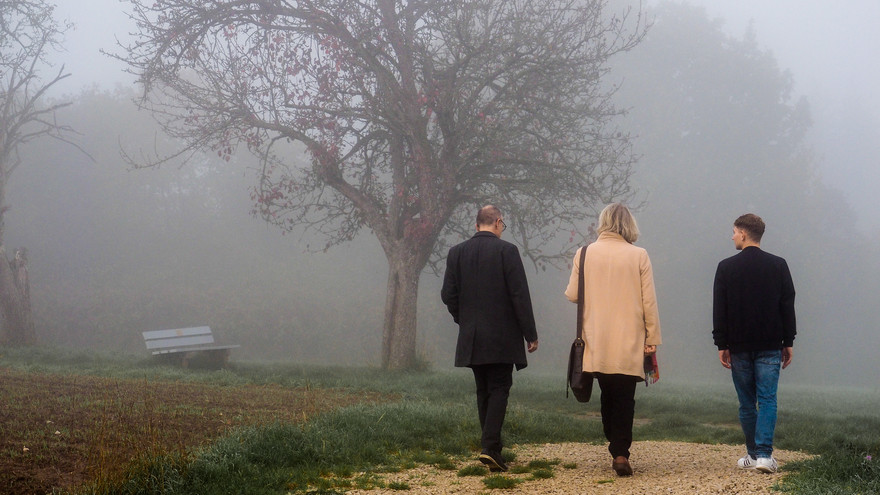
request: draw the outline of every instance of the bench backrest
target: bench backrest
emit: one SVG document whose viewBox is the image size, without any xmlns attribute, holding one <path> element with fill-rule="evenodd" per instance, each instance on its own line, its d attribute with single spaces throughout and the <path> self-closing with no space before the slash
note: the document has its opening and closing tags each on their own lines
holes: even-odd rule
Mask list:
<svg viewBox="0 0 880 495">
<path fill-rule="evenodd" d="M 214 339 L 210 327 L 206 326 L 195 327 L 176 329 L 146 331 L 142 332 L 147 349 L 162 349 L 210 344 L 214 343 Z"/>
</svg>

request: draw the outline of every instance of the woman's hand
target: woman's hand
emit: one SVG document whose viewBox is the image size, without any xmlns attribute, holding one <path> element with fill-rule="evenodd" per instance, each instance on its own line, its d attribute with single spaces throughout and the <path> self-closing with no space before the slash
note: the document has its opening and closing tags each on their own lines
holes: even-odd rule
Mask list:
<svg viewBox="0 0 880 495">
<path fill-rule="evenodd" d="M 656 345 L 645 345 L 644 349 L 644 353 L 646 356 L 654 354 L 656 351 Z"/>
</svg>

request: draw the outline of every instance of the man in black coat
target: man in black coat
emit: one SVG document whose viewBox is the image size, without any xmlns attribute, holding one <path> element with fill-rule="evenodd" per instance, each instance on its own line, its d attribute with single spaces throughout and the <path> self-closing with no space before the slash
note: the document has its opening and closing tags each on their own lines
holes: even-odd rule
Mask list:
<svg viewBox="0 0 880 495">
<path fill-rule="evenodd" d="M 732 239 L 739 254 L 721 261 L 718 265 L 714 282 L 713 335 L 721 363 L 725 368 L 730 369 L 740 405 L 739 418 L 746 440 L 747 454 L 737 462 L 741 469 L 755 469 L 769 474 L 777 471 L 777 462 L 773 456 L 773 440 L 777 416 L 777 391 L 780 369 L 788 367 L 793 357 L 793 341 L 796 335 L 795 291 L 788 265 L 784 259 L 766 252 L 759 247 L 766 226 L 758 215 L 744 214 L 734 222 Z"/>
<path fill-rule="evenodd" d="M 501 455 L 502 447 L 501 435 L 512 379 L 513 366 L 519 371 L 527 365 L 524 341 L 530 353 L 538 349 L 538 339 L 528 286 L 522 261 L 517 246 L 500 239 L 506 227 L 499 209 L 489 204 L 478 212 L 476 225 L 477 231 L 472 238 L 451 248 L 448 255 L 441 297 L 459 327 L 454 366 L 471 368 L 475 377 L 479 418 L 482 430 L 482 452 L 478 459 L 494 471 L 506 471 L 507 467 Z"/>
</svg>

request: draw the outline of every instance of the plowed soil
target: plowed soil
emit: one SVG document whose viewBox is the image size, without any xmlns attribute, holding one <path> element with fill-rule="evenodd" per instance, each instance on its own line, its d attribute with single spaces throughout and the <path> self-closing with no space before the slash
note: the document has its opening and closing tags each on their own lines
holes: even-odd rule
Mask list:
<svg viewBox="0 0 880 495">
<path fill-rule="evenodd" d="M 72 488 L 94 480 L 118 478 L 133 461 L 142 457 L 165 453 L 181 453 L 215 439 L 234 427 L 279 421 L 302 422 L 319 413 L 359 402 L 377 400 L 379 395 L 361 394 L 357 396 L 340 391 L 283 388 L 279 386 L 227 386 L 210 384 L 109 378 L 86 376 L 29 373 L 0 367 L 0 493 L 11 495 L 49 493 L 54 488 Z"/>
</svg>

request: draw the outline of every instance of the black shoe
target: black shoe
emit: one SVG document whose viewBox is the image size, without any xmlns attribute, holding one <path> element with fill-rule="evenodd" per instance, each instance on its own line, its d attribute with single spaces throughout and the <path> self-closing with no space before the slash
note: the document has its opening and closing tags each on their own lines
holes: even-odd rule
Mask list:
<svg viewBox="0 0 880 495">
<path fill-rule="evenodd" d="M 505 464 L 501 455 L 497 453 L 481 453 L 479 457 L 480 462 L 487 465 L 491 473 L 492 472 L 504 472 L 508 471 L 508 466 Z"/>
</svg>

